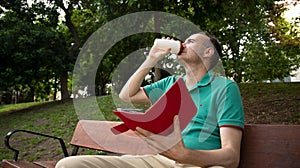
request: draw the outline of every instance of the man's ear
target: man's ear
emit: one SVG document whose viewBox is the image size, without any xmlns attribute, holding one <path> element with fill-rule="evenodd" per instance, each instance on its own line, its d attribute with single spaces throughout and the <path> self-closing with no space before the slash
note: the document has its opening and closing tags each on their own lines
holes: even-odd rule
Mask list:
<svg viewBox="0 0 300 168">
<path fill-rule="evenodd" d="M 214 48 L 210 47 L 209 47 L 205 49 L 204 54 L 204 58 L 208 57 L 212 57 L 210 56 L 214 55 L 214 51 L 215 53 Z"/>
</svg>

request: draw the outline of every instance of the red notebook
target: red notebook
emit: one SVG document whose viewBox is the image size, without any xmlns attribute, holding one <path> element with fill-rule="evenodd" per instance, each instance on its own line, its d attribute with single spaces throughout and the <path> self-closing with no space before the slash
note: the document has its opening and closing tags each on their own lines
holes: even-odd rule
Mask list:
<svg viewBox="0 0 300 168">
<path fill-rule="evenodd" d="M 112 111 L 124 122 L 121 124 L 116 126 L 111 128 L 111 129 L 114 134 L 118 134 L 130 130 L 136 130 L 136 127 L 140 127 L 144 129 L 157 134 L 166 135 L 172 132 L 174 127 L 173 124 L 173 120 L 175 115 L 179 115 L 180 127 L 182 131 L 191 120 L 196 113 L 197 109 L 188 91 L 182 78 L 178 78 L 175 82 L 169 89 L 166 93 L 165 93 L 147 110 L 143 113 L 134 111 L 130 111 L 114 110 Z"/>
</svg>

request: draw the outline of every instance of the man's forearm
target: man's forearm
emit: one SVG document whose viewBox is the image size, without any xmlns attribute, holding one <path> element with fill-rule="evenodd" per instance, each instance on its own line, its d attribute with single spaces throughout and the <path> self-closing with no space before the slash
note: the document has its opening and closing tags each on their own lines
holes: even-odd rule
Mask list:
<svg viewBox="0 0 300 168">
<path fill-rule="evenodd" d="M 220 166 L 228 168 L 235 168 L 238 166 L 239 160 L 239 153 L 230 149 L 206 150 L 192 150 L 188 149 L 184 154 L 179 161 L 179 162 L 187 164 L 191 164 L 197 166 L 205 167 L 216 166 Z"/>
<path fill-rule="evenodd" d="M 228 168 L 233 168 L 237 167 L 239 163 L 240 151 L 240 147 L 242 136 L 242 131 L 238 129 L 229 127 L 223 127 L 220 129 L 222 149 L 210 150 L 193 150 L 185 148 L 180 155 L 175 156 L 175 160 L 176 160 L 180 162 L 194 165 L 202 167 L 214 166 L 219 165 L 217 166 L 222 166 Z M 175 155 L 179 152 L 175 152 L 177 153 L 173 155 Z"/>
<path fill-rule="evenodd" d="M 147 57 L 147 58 L 134 74 L 132 75 L 122 89 L 119 95 L 120 98 L 125 101 L 130 101 L 132 96 L 134 96 L 139 90 L 142 83 L 145 78 L 145 77 L 149 72 L 151 69 L 151 68 L 155 66 L 157 62 L 157 59 L 149 57 Z"/>
</svg>

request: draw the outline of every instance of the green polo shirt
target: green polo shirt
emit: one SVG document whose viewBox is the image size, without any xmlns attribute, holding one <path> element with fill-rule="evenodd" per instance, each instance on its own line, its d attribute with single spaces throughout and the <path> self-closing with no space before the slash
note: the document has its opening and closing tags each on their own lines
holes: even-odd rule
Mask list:
<svg viewBox="0 0 300 168">
<path fill-rule="evenodd" d="M 221 148 L 220 133 L 220 127 L 234 127 L 242 129 L 244 128 L 244 113 L 241 96 L 237 84 L 227 78 L 216 76 L 211 72 L 209 72 L 192 88 L 189 91 L 194 102 L 198 110 L 196 114 L 187 126 L 182 132 L 183 140 L 187 148 L 192 149 L 212 150 Z M 154 103 L 167 91 L 180 76 L 170 76 L 150 85 L 145 86 L 144 90 L 150 100 Z M 183 77 L 184 81 L 185 77 Z"/>
</svg>

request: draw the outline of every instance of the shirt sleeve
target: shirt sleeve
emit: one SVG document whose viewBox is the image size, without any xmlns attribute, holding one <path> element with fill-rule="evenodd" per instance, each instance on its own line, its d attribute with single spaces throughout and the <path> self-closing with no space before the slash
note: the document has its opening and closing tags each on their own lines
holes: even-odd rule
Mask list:
<svg viewBox="0 0 300 168">
<path fill-rule="evenodd" d="M 225 89 L 219 97 L 219 106 L 218 104 L 219 109 L 217 115 L 218 123 L 219 127 L 226 127 L 226 126 L 230 127 L 234 127 L 243 129 L 244 127 L 244 110 L 242 102 L 242 98 L 238 87 L 236 83 L 234 82 L 229 82 L 225 88 Z"/>
<path fill-rule="evenodd" d="M 175 82 L 176 78 L 175 76 L 169 76 L 149 85 L 144 86 L 143 89 L 146 94 L 151 101 L 153 103 L 154 103 L 170 88 L 174 82 Z"/>
</svg>

